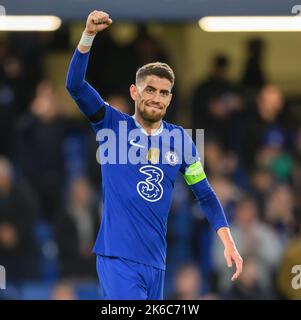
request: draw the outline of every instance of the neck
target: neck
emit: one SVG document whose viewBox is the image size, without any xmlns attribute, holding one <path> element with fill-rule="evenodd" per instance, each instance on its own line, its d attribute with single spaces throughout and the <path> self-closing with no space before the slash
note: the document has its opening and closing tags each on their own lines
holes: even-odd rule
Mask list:
<svg viewBox="0 0 301 320">
<path fill-rule="evenodd" d="M 156 122 L 148 121 L 144 119 L 136 112 L 135 112 L 134 116 L 136 121 L 138 122 L 141 127 L 145 130 L 148 135 L 150 135 L 152 134 L 161 127 L 161 120 L 160 120 Z"/>
<path fill-rule="evenodd" d="M 267 111 L 263 109 L 259 109 L 259 113 L 263 119 L 267 122 L 272 122 L 276 120 L 277 114 L 273 112 Z"/>
</svg>

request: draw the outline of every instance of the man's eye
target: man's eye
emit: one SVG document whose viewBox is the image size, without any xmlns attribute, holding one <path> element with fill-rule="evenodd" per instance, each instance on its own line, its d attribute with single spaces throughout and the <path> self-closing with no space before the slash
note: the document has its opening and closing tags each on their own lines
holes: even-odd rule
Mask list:
<svg viewBox="0 0 301 320">
<path fill-rule="evenodd" d="M 149 93 L 155 92 L 154 91 L 154 89 L 152 88 L 146 88 L 146 92 Z"/>
<path fill-rule="evenodd" d="M 165 91 L 163 92 L 161 92 L 161 94 L 163 97 L 167 97 L 169 94 L 169 92 Z"/>
</svg>

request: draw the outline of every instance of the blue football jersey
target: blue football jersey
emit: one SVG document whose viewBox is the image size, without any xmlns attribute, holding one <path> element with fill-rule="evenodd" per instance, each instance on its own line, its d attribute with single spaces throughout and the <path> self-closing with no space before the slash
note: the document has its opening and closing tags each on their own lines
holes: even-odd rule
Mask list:
<svg viewBox="0 0 301 320">
<path fill-rule="evenodd" d="M 162 121 L 161 128 L 151 135 L 146 134 L 133 117 L 119 111 L 106 103 L 105 116 L 103 120 L 91 126 L 97 134 L 105 128 L 114 133 L 111 142 L 102 140 L 99 147 L 100 159 L 111 154 L 110 163 L 101 163 L 103 198 L 104 203 L 101 224 L 97 239 L 93 250 L 96 254 L 121 257 L 165 270 L 167 244 L 166 239 L 168 214 L 171 206 L 173 188 L 176 177 L 180 170 L 184 175 L 187 170 L 194 170 L 192 163 L 198 163 L 197 176 L 198 182 L 205 177 L 205 173 L 200 175 L 200 161 L 195 146 L 190 137 L 181 127 Z M 181 143 L 177 143 L 171 139 L 165 139 L 165 135 L 175 129 L 182 135 Z M 137 154 L 140 158 L 146 160 L 139 163 L 129 161 L 130 151 L 126 156 L 120 153 L 127 149 Z M 184 144 L 191 150 L 191 158 L 184 157 Z M 129 136 L 137 130 L 141 133 L 144 139 Z M 192 182 L 194 175 L 191 171 Z M 113 144 L 117 146 L 115 152 Z"/>
</svg>

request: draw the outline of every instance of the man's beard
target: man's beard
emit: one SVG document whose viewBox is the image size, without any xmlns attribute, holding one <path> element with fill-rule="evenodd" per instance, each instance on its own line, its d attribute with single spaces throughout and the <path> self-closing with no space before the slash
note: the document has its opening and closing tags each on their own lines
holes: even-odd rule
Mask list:
<svg viewBox="0 0 301 320">
<path fill-rule="evenodd" d="M 165 116 L 166 110 L 162 109 L 157 112 L 153 112 L 153 109 L 149 108 L 148 106 L 144 106 L 143 110 L 142 111 L 139 107 L 138 109 L 138 113 L 139 111 L 140 115 L 144 121 L 151 122 L 157 122 L 159 121 Z"/>
</svg>

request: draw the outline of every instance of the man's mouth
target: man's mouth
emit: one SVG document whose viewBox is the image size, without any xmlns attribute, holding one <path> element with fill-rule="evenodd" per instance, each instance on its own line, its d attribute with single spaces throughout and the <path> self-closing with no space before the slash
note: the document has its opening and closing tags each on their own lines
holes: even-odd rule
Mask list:
<svg viewBox="0 0 301 320">
<path fill-rule="evenodd" d="M 153 104 L 146 104 L 147 107 L 150 107 L 155 109 L 162 110 L 163 108 L 161 106 Z"/>
</svg>

